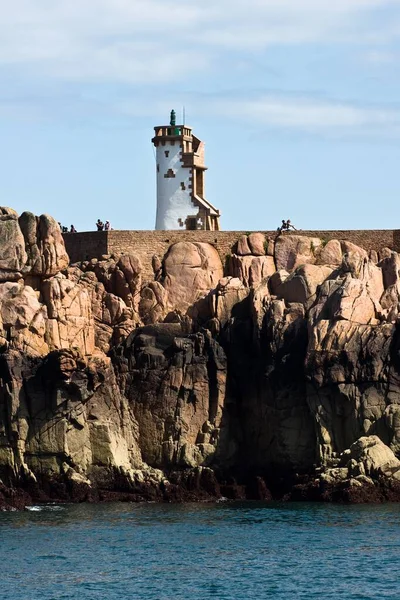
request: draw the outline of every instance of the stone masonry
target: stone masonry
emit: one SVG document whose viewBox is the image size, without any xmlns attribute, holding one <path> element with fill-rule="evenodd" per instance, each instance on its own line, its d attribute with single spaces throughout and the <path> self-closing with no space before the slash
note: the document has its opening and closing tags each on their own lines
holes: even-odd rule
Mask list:
<svg viewBox="0 0 400 600">
<path fill-rule="evenodd" d="M 223 263 L 234 251 L 236 242 L 241 235 L 251 233 L 247 231 L 220 231 L 186 230 L 182 231 L 110 230 L 112 231 L 88 232 L 69 234 L 64 234 L 64 240 L 71 262 L 77 262 L 112 254 L 133 253 L 139 257 L 145 269 L 151 269 L 152 256 L 157 255 L 162 258 L 171 244 L 184 241 L 195 242 L 207 242 L 213 245 L 217 250 Z M 310 237 L 318 237 L 325 241 L 332 239 L 346 240 L 362 247 L 367 251 L 374 250 L 379 251 L 385 246 L 400 253 L 400 230 L 348 230 L 326 231 L 306 231 L 300 230 L 294 233 Z M 262 231 L 268 237 L 274 238 L 278 235 L 276 231 Z M 153 279 L 153 272 L 144 270 L 143 277 Z"/>
</svg>

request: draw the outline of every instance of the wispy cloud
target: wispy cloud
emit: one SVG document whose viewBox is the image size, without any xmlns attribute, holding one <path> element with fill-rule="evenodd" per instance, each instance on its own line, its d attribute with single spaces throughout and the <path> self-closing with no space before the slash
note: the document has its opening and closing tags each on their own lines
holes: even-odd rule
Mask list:
<svg viewBox="0 0 400 600">
<path fill-rule="evenodd" d="M 393 127 L 400 127 L 400 110 L 386 107 L 363 107 L 356 104 L 327 100 L 323 101 L 302 96 L 294 97 L 285 97 L 273 95 L 263 95 L 257 98 L 222 102 L 220 108 L 220 113 L 228 114 L 233 117 L 258 123 L 262 126 L 280 127 L 315 132 L 349 132 L 353 133 L 360 129 L 380 130 L 383 134 Z M 218 110 L 218 105 L 214 105 L 214 110 Z"/>
<path fill-rule="evenodd" d="M 387 46 L 387 41 L 400 38 L 400 0 L 250 0 L 239 2 L 228 0 L 112 0 L 14 0 L 0 0 L 0 113 L 14 115 L 19 111 L 28 118 L 43 109 L 44 114 L 52 111 L 58 97 L 68 112 L 87 110 L 123 114 L 163 114 L 173 95 L 173 88 L 178 91 L 180 102 L 187 102 L 198 115 L 209 113 L 267 127 L 285 128 L 293 130 L 345 135 L 352 132 L 372 132 L 376 135 L 397 135 L 400 125 L 399 110 L 384 105 L 366 106 L 351 102 L 316 98 L 312 91 L 301 94 L 276 93 L 269 91 L 217 95 L 215 90 L 230 86 L 231 82 L 223 83 L 227 72 L 235 73 L 238 64 L 249 64 L 270 49 L 311 45 L 358 45 L 355 55 L 364 57 L 364 63 L 374 67 L 396 63 L 399 53 Z M 209 95 L 200 94 L 209 79 Z M 195 91 L 185 97 L 184 87 Z M 203 84 L 198 84 L 198 76 L 203 77 Z M 87 94 L 91 85 L 95 91 Z"/>
<path fill-rule="evenodd" d="M 261 133 L 267 129 L 285 129 L 289 131 L 306 132 L 317 136 L 352 137 L 364 136 L 383 137 L 400 137 L 400 107 L 387 104 L 373 105 L 362 105 L 357 102 L 343 101 L 295 92 L 291 93 L 277 92 L 253 92 L 249 90 L 246 94 L 234 92 L 214 94 L 186 95 L 183 99 L 196 115 L 216 119 L 230 119 L 236 123 L 247 124 Z M 144 105 L 140 98 L 118 101 L 114 108 L 119 113 L 131 116 L 143 116 L 150 117 L 155 114 L 165 114 L 170 106 L 176 105 L 176 98 L 167 95 L 162 101 L 156 98 Z"/>
<path fill-rule="evenodd" d="M 77 80 L 84 79 L 106 81 L 137 82 L 175 80 L 212 65 L 225 50 L 253 50 L 275 45 L 335 42 L 354 40 L 360 42 L 376 36 L 375 12 L 392 6 L 399 8 L 398 0 L 281 0 L 250 0 L 233 3 L 229 0 L 204 0 L 200 3 L 194 0 L 87 0 L 64 0 L 53 2 L 42 0 L 0 0 L 1 11 L 0 24 L 1 45 L 0 50 L 0 65 L 12 65 L 16 68 L 37 69 L 39 76 Z M 387 26 L 393 36 L 399 34 L 391 16 L 381 23 L 380 32 Z"/>
</svg>

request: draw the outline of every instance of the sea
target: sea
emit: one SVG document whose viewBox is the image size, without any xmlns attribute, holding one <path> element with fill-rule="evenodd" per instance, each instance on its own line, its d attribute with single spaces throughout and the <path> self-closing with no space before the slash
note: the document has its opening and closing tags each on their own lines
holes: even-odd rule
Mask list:
<svg viewBox="0 0 400 600">
<path fill-rule="evenodd" d="M 303 599 L 329 600 L 400 599 L 400 504 L 344 505 L 309 503 L 243 503 L 226 501 L 208 504 L 131 504 L 127 503 L 35 506 L 23 512 L 0 513 L 0 600 L 126 600 L 249 600 L 271 599 L 280 600 Z"/>
</svg>

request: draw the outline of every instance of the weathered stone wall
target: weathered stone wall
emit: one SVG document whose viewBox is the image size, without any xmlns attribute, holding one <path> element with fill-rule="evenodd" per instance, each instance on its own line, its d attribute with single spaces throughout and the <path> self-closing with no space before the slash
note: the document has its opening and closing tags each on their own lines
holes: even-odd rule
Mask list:
<svg viewBox="0 0 400 600">
<path fill-rule="evenodd" d="M 166 252 L 171 244 L 181 241 L 200 242 L 208 242 L 215 246 L 224 264 L 226 256 L 234 251 L 235 244 L 240 236 L 250 232 L 240 231 L 152 231 L 140 230 L 136 231 L 124 230 L 114 231 L 86 232 L 74 234 L 64 234 L 66 248 L 72 262 L 76 262 L 93 258 L 99 258 L 105 254 L 133 252 L 140 258 L 144 269 L 143 278 L 152 278 L 151 263 L 152 256 L 156 254 L 162 257 Z M 324 240 L 337 239 L 349 241 L 362 247 L 367 251 L 374 250 L 378 251 L 384 247 L 388 247 L 400 253 L 400 230 L 347 230 L 325 231 L 307 231 L 299 230 L 299 234 L 311 237 L 319 237 Z M 263 231 L 267 236 L 276 237 L 278 231 Z"/>
<path fill-rule="evenodd" d="M 89 260 L 92 258 L 101 258 L 101 256 L 108 253 L 108 236 L 109 232 L 105 231 L 94 231 L 72 234 L 63 234 L 65 245 L 71 262 L 75 262 Z"/>
</svg>

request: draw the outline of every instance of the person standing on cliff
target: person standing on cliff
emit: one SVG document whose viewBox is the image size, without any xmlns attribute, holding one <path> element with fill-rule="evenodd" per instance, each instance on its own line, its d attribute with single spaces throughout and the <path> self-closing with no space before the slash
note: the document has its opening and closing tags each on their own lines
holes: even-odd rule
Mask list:
<svg viewBox="0 0 400 600">
<path fill-rule="evenodd" d="M 102 221 L 99 218 L 96 223 L 97 231 L 102 231 L 104 229 L 104 225 Z"/>
<path fill-rule="evenodd" d="M 77 233 L 77 231 L 74 226 L 74 225 L 71 224 L 70 231 L 70 233 Z"/>
<path fill-rule="evenodd" d="M 107 220 L 105 223 L 104 229 L 106 230 L 104 231 L 108 231 L 111 230 L 111 226 L 109 221 Z"/>
</svg>

